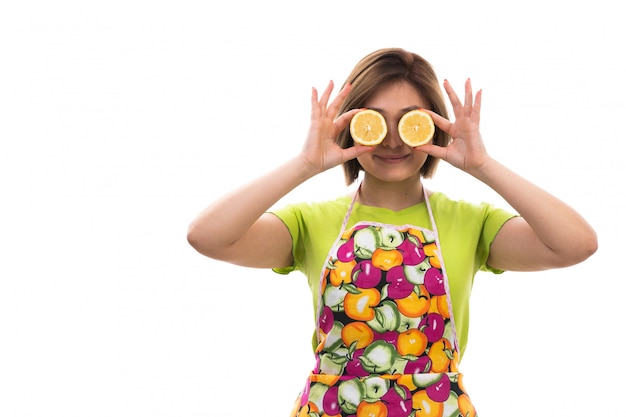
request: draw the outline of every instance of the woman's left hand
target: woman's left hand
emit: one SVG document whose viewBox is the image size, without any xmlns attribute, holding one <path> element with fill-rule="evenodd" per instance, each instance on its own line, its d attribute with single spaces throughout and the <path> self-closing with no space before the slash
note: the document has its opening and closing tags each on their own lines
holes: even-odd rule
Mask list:
<svg viewBox="0 0 626 417">
<path fill-rule="evenodd" d="M 478 91 L 474 98 L 470 80 L 468 78 L 465 84 L 465 103 L 461 102 L 449 82 L 445 80 L 443 85 L 451 103 L 455 119 L 454 123 L 431 111 L 427 110 L 431 115 L 436 126 L 450 135 L 452 140 L 448 146 L 443 147 L 432 144 L 423 145 L 417 149 L 439 158 L 464 171 L 469 173 L 478 168 L 488 160 L 489 156 L 484 145 L 479 128 L 482 90 Z"/>
<path fill-rule="evenodd" d="M 438 157 L 463 170 L 485 184 L 501 196 L 519 216 L 512 218 L 503 225 L 491 244 L 487 263 L 490 267 L 501 270 L 532 271 L 564 267 L 576 264 L 586 259 L 597 250 L 597 237 L 594 230 L 579 213 L 559 199 L 509 169 L 488 155 L 479 130 L 480 113 L 482 92 L 478 91 L 474 98 L 469 78 L 465 84 L 465 104 L 461 102 L 448 82 L 444 80 L 444 87 L 450 100 L 455 118 L 452 122 L 430 111 L 436 125 L 451 136 L 452 141 L 446 148 L 430 144 L 416 148 L 431 155 Z"/>
</svg>

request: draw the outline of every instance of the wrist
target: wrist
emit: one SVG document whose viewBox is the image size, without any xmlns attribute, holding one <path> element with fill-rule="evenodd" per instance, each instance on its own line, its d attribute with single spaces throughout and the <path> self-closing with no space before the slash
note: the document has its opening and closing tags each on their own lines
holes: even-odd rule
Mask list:
<svg viewBox="0 0 626 417">
<path fill-rule="evenodd" d="M 293 164 L 293 169 L 304 179 L 308 179 L 317 175 L 325 171 L 319 164 L 312 161 L 303 153 L 301 153 L 292 159 L 291 164 Z"/>
<path fill-rule="evenodd" d="M 488 182 L 490 177 L 491 179 L 494 175 L 498 175 L 497 172 L 502 166 L 498 161 L 490 157 L 486 157 L 484 161 L 480 164 L 468 171 L 467 172 L 475 178 L 483 182 Z"/>
</svg>

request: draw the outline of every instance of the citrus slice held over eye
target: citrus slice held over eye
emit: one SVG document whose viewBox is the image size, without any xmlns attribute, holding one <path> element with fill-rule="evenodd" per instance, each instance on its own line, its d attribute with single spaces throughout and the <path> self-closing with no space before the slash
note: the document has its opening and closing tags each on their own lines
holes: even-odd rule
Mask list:
<svg viewBox="0 0 626 417">
<path fill-rule="evenodd" d="M 384 117 L 377 111 L 370 109 L 364 109 L 355 114 L 351 120 L 350 127 L 350 133 L 354 141 L 360 144 L 368 146 L 373 146 L 382 142 L 387 133 L 387 126 Z"/>
<path fill-rule="evenodd" d="M 398 124 L 398 132 L 401 139 L 409 146 L 414 147 L 423 145 L 429 142 L 435 134 L 435 125 L 430 115 L 424 111 L 416 109 L 408 112 L 403 115 Z"/>
</svg>

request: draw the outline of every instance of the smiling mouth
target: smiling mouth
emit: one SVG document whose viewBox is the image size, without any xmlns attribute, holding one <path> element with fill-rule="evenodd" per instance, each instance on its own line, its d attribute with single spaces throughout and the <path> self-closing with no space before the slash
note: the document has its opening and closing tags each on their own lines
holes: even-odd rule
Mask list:
<svg viewBox="0 0 626 417">
<path fill-rule="evenodd" d="M 409 155 L 393 155 L 389 156 L 377 156 L 377 158 L 378 158 L 384 162 L 391 163 L 398 163 L 403 161 L 407 159 Z"/>
</svg>

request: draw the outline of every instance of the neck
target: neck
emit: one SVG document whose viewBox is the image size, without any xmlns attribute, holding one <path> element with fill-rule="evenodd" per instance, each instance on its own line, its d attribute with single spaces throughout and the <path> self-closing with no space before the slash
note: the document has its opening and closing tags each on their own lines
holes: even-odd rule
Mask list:
<svg viewBox="0 0 626 417">
<path fill-rule="evenodd" d="M 418 204 L 424 201 L 424 196 L 423 185 L 419 177 L 405 180 L 405 181 L 392 183 L 384 182 L 366 175 L 361 184 L 357 201 L 364 205 L 385 208 L 396 211 Z"/>
</svg>

